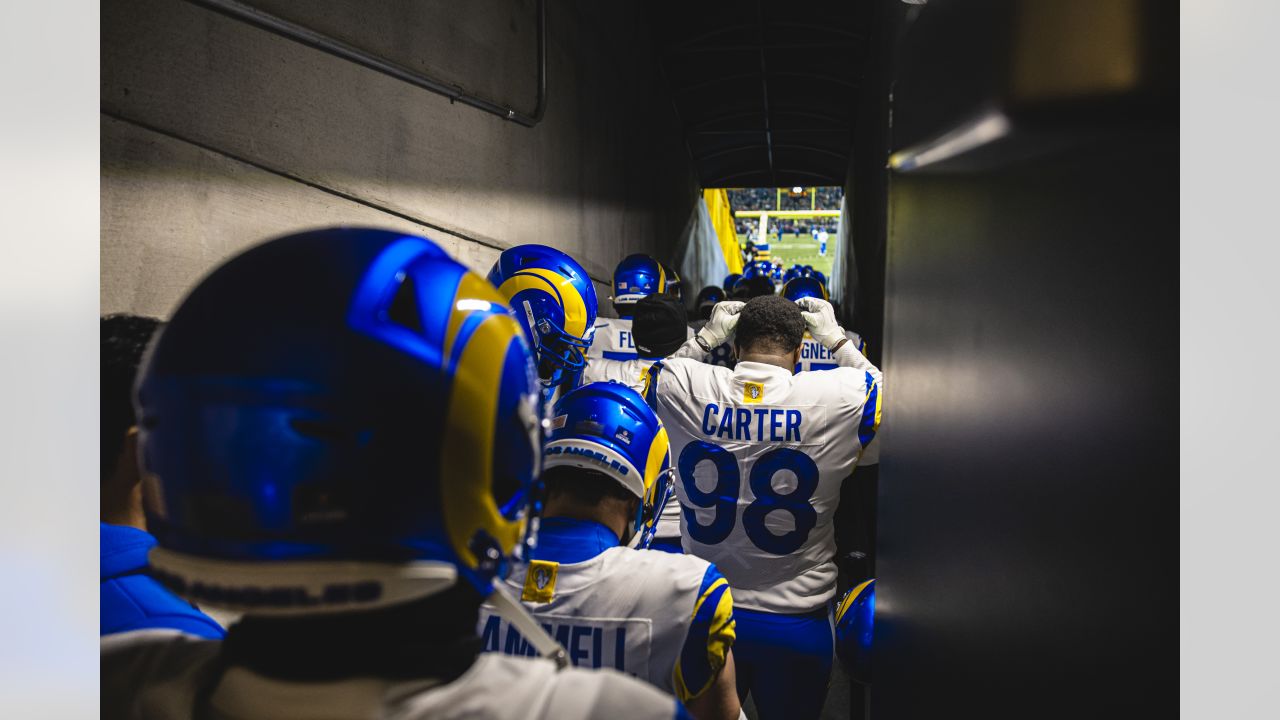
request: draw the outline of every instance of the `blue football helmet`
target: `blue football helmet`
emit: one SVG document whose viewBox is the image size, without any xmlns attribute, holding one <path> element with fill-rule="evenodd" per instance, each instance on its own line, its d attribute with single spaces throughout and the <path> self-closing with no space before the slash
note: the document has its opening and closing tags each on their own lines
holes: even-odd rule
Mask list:
<svg viewBox="0 0 1280 720">
<path fill-rule="evenodd" d="M 737 273 L 733 273 L 726 276 L 722 285 L 722 286 L 726 293 L 732 293 L 735 284 L 742 278 L 742 274 Z"/>
<path fill-rule="evenodd" d="M 488 274 L 488 279 L 508 301 L 514 314 L 536 350 L 539 375 L 546 387 L 553 388 L 580 373 L 586 365 L 584 351 L 591 345 L 598 308 L 594 285 L 583 268 L 568 255 L 554 248 L 535 244 L 527 244 L 511 248 L 503 252 Z"/>
<path fill-rule="evenodd" d="M 534 541 L 541 434 L 539 393 L 532 350 L 498 291 L 425 238 L 372 229 L 325 229 L 277 238 L 232 258 L 195 286 L 160 333 L 139 375 L 136 397 L 148 527 L 161 545 L 150 554 L 154 573 L 187 598 L 260 615 L 369 610 L 426 597 L 464 580 L 487 596 L 521 547 Z"/>
<path fill-rule="evenodd" d="M 827 292 L 825 286 L 814 277 L 797 277 L 787 282 L 783 287 L 781 293 L 787 300 L 796 301 L 808 297 L 813 297 L 823 300 L 828 300 Z"/>
<path fill-rule="evenodd" d="M 820 271 L 814 270 L 813 277 L 817 279 L 823 286 L 825 288 L 829 285 L 826 276 Z"/>
<path fill-rule="evenodd" d="M 695 310 L 702 319 L 709 320 L 714 305 L 727 299 L 727 295 L 722 288 L 715 286 L 706 286 L 699 293 L 695 301 Z"/>
<path fill-rule="evenodd" d="M 644 297 L 654 293 L 667 293 L 667 278 L 663 266 L 656 260 L 646 254 L 633 254 L 626 257 L 617 265 L 613 277 L 614 290 L 613 302 L 617 305 L 637 302 Z"/>
<path fill-rule="evenodd" d="M 813 277 L 815 272 L 815 271 L 811 265 L 802 265 L 801 268 L 801 273 L 802 277 Z"/>
<path fill-rule="evenodd" d="M 875 596 L 875 579 L 869 579 L 849 590 L 838 603 L 835 617 L 836 653 L 854 678 L 862 682 L 868 681 L 870 674 L 870 653 L 873 635 Z"/>
<path fill-rule="evenodd" d="M 782 279 L 784 285 L 791 280 L 795 278 L 801 277 L 801 270 L 797 267 L 792 267 L 785 272 Z"/>
<path fill-rule="evenodd" d="M 561 398 L 555 406 L 544 451 L 545 467 L 571 466 L 599 472 L 622 485 L 640 501 L 630 532 L 622 541 L 632 547 L 648 548 L 653 539 L 663 508 L 671 496 L 673 485 L 667 432 L 658 418 L 639 393 L 622 384 L 610 381 L 591 383 L 572 390 Z"/>
</svg>

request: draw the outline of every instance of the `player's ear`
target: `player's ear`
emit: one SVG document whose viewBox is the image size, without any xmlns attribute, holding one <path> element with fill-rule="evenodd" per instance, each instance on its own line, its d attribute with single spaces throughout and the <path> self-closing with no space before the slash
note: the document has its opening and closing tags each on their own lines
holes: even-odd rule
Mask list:
<svg viewBox="0 0 1280 720">
<path fill-rule="evenodd" d="M 795 349 L 792 354 L 793 356 L 792 365 L 795 366 L 800 363 L 801 355 L 801 351 L 803 347 L 803 343 Z"/>
<path fill-rule="evenodd" d="M 739 359 L 741 354 L 739 346 L 737 342 L 735 341 L 732 346 L 735 361 Z"/>
</svg>

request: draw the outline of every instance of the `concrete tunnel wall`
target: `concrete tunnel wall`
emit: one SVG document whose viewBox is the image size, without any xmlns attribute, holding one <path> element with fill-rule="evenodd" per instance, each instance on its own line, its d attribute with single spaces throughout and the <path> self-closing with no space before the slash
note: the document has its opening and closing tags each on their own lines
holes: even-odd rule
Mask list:
<svg viewBox="0 0 1280 720">
<path fill-rule="evenodd" d="M 486 272 L 504 247 L 540 242 L 570 252 L 597 282 L 601 316 L 611 315 L 609 279 L 615 263 L 630 252 L 646 252 L 668 262 L 697 196 L 697 185 L 659 74 L 639 3 L 548 2 L 548 108 L 539 126 L 526 128 L 187 2 L 168 0 L 107 0 L 101 8 L 101 311 L 169 316 L 186 291 L 216 264 L 244 248 L 278 234 L 330 224 L 369 225 L 427 234 L 475 271 Z M 526 113 L 536 102 L 536 3 L 532 0 L 480 0 L 458 3 L 255 0 L 252 5 Z"/>
</svg>

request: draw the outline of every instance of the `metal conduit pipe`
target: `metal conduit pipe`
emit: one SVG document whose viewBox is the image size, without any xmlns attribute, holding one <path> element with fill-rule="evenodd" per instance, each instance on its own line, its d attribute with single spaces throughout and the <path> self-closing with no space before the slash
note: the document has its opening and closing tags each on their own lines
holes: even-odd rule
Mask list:
<svg viewBox="0 0 1280 720">
<path fill-rule="evenodd" d="M 341 58 L 426 90 L 448 97 L 451 102 L 458 102 L 530 128 L 536 126 L 544 117 L 546 101 L 546 1 L 537 1 L 537 96 L 535 108 L 530 115 L 466 92 L 463 88 L 445 83 L 348 44 L 337 39 L 254 7 L 238 0 L 186 0 L 191 3 L 254 26 L 285 38 Z"/>
</svg>

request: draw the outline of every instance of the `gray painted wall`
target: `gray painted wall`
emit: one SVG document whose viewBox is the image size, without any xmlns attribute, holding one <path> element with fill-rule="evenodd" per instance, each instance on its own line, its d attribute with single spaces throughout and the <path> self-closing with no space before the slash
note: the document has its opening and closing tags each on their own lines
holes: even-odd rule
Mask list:
<svg viewBox="0 0 1280 720">
<path fill-rule="evenodd" d="M 273 235 L 328 224 L 366 224 L 426 233 L 475 270 L 486 272 L 502 248 L 533 241 L 555 246 L 573 255 L 597 281 L 602 315 L 610 314 L 607 281 L 617 261 L 631 252 L 647 252 L 668 262 L 698 192 L 655 62 L 640 7 L 633 3 L 548 2 L 548 103 L 544 121 L 530 130 L 183 1 L 173 0 L 110 0 L 102 6 L 101 87 L 101 306 L 103 313 L 125 311 L 167 316 L 193 282 L 227 256 Z M 314 2 L 259 0 L 257 6 L 491 99 L 531 112 L 536 98 L 536 6 L 533 0 L 481 0 L 467 3 L 333 0 Z"/>
</svg>

